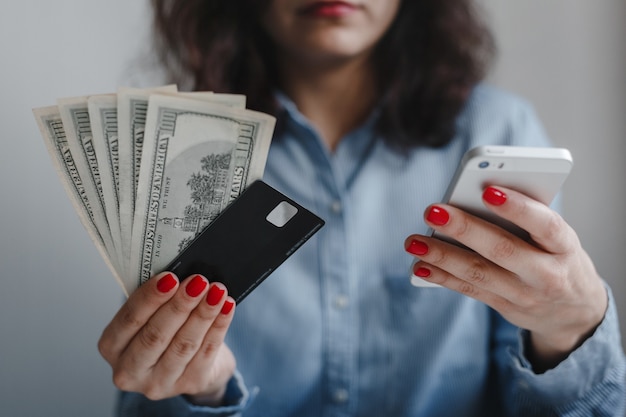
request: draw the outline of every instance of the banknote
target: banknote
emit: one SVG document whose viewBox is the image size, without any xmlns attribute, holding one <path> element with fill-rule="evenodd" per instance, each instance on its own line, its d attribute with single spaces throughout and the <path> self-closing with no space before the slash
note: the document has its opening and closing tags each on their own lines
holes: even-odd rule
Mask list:
<svg viewBox="0 0 626 417">
<path fill-rule="evenodd" d="M 155 93 L 188 97 L 204 101 L 208 101 L 238 108 L 245 108 L 246 99 L 245 95 L 227 94 L 217 94 L 210 92 L 191 92 L 179 93 L 175 85 L 160 86 L 146 89 L 128 88 L 120 88 L 117 92 L 117 114 L 119 129 L 119 157 L 120 163 L 119 204 L 120 244 L 123 254 L 130 254 L 130 249 L 137 191 L 139 184 L 139 175 L 149 97 Z M 128 272 L 126 264 L 124 272 Z M 124 257 L 124 261 L 128 260 Z"/>
<path fill-rule="evenodd" d="M 111 236 L 116 252 L 116 257 L 120 275 L 125 273 L 124 265 L 126 264 L 123 253 L 120 225 L 119 200 L 119 148 L 117 114 L 117 98 L 115 94 L 89 96 L 87 100 L 94 150 L 97 161 L 103 198 L 105 202 L 104 208 Z"/>
<path fill-rule="evenodd" d="M 120 153 L 121 179 L 133 179 L 134 181 L 124 181 L 120 183 L 121 205 L 124 211 L 121 222 L 124 236 L 130 236 L 139 177 L 139 172 L 148 103 L 149 96 L 156 93 L 177 95 L 206 100 L 235 107 L 245 108 L 245 95 L 215 94 L 211 92 L 192 92 L 178 93 L 176 85 L 164 86 L 144 89 L 130 88 L 120 88 L 117 92 Z"/>
<path fill-rule="evenodd" d="M 83 179 L 77 169 L 74 158 L 68 144 L 64 127 L 57 105 L 33 109 L 33 113 L 56 171 L 59 177 L 82 224 L 85 228 L 100 254 L 118 282 L 124 287 L 121 277 L 113 265 L 112 256 L 105 244 L 104 240 L 98 229 L 96 219 L 103 214 L 98 207 L 94 208 L 89 199 Z"/>
<path fill-rule="evenodd" d="M 174 97 L 156 94 L 150 96 L 147 115 L 131 244 L 131 268 L 129 276 L 136 281 L 127 283 L 129 292 L 168 264 L 177 254 L 249 184 L 262 176 L 275 122 L 274 117 L 261 113 L 197 100 L 186 97 Z"/>
<path fill-rule="evenodd" d="M 98 161 L 96 156 L 88 108 L 88 97 L 78 97 L 58 99 L 57 103 L 64 128 L 69 149 L 73 156 L 76 169 L 83 182 L 84 191 L 94 213 L 94 222 L 107 250 L 111 257 L 111 261 L 118 273 L 120 272 L 118 251 L 115 246 L 106 214 L 105 200 Z"/>
<path fill-rule="evenodd" d="M 149 96 L 156 92 L 168 92 L 175 93 L 178 88 L 174 85 L 160 86 L 146 89 L 130 88 L 120 88 L 117 92 L 117 109 L 119 156 L 119 203 L 120 244 L 122 254 L 130 254 L 130 249 L 132 228 L 139 175 L 139 171 Z M 124 273 L 128 274 L 130 258 L 124 264 Z"/>
</svg>

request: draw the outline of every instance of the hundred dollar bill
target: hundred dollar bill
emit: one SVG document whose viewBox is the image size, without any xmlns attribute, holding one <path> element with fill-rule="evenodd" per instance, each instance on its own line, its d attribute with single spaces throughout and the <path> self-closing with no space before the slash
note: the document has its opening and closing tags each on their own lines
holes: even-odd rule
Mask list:
<svg viewBox="0 0 626 417">
<path fill-rule="evenodd" d="M 122 253 L 129 254 L 130 248 L 139 176 L 146 118 L 149 98 L 154 93 L 180 96 L 217 103 L 239 108 L 245 108 L 246 96 L 234 94 L 218 94 L 211 92 L 178 92 L 175 84 L 147 89 L 123 88 L 118 89 L 118 117 L 122 127 L 119 131 L 120 143 L 121 178 L 122 178 L 120 194 L 120 220 Z"/>
<path fill-rule="evenodd" d="M 111 262 L 111 255 L 96 224 L 96 219 L 104 214 L 98 211 L 98 207 L 91 204 L 83 179 L 77 169 L 74 158 L 68 144 L 60 113 L 57 106 L 46 107 L 33 109 L 33 113 L 56 171 L 66 192 L 82 223 L 96 247 L 98 251 L 118 282 L 123 286 L 120 276 Z"/>
<path fill-rule="evenodd" d="M 74 159 L 75 166 L 83 181 L 83 185 L 94 214 L 94 222 L 102 238 L 112 263 L 118 272 L 120 271 L 116 248 L 113 241 L 105 207 L 106 205 L 102 185 L 98 160 L 96 156 L 88 108 L 87 97 L 57 99 L 58 107 L 65 131 L 68 145 Z"/>
<path fill-rule="evenodd" d="M 215 94 L 211 92 L 194 92 L 178 93 L 175 84 L 146 89 L 126 88 L 120 88 L 117 93 L 120 172 L 119 193 L 119 217 L 122 254 L 130 254 L 130 249 L 140 167 L 149 97 L 153 94 L 181 95 L 200 100 L 213 102 L 235 107 L 245 108 L 246 95 L 224 94 Z"/>
<path fill-rule="evenodd" d="M 122 243 L 120 227 L 119 212 L 119 148 L 117 114 L 117 98 L 114 94 L 90 96 L 87 101 L 93 140 L 93 145 L 98 165 L 103 197 L 105 204 L 104 208 L 111 235 L 116 251 L 121 275 L 125 272 L 124 267 L 126 263 L 123 256 Z"/>
<path fill-rule="evenodd" d="M 126 290 L 131 291 L 169 263 L 192 239 L 253 181 L 262 177 L 276 119 L 268 115 L 248 110 L 228 107 L 186 98 L 177 98 L 161 95 L 154 95 L 150 97 L 139 180 L 138 195 L 132 234 L 131 275 L 136 281 Z"/>
<path fill-rule="evenodd" d="M 177 89 L 175 84 L 147 89 L 127 88 L 120 88 L 117 92 L 117 108 L 119 152 L 119 160 L 120 164 L 119 173 L 119 216 L 122 253 L 130 254 L 130 245 L 135 206 L 137 185 L 139 177 L 139 170 L 140 166 L 149 96 L 154 93 L 159 92 L 175 93 Z"/>
</svg>

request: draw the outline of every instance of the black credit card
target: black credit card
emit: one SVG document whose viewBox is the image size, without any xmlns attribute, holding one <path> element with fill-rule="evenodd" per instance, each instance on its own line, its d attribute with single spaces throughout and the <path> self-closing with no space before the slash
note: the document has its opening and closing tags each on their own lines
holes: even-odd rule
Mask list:
<svg viewBox="0 0 626 417">
<path fill-rule="evenodd" d="M 226 286 L 229 295 L 239 303 L 280 265 L 324 225 L 324 221 L 308 210 L 262 181 L 258 180 L 251 184 L 196 237 L 165 269 L 174 273 L 182 279 L 194 274 L 202 274 L 211 282 L 221 282 Z"/>
</svg>

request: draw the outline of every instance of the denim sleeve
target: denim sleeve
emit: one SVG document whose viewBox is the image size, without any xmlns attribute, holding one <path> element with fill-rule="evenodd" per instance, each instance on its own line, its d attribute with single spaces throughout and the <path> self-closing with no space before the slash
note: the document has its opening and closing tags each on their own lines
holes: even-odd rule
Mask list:
<svg viewBox="0 0 626 417">
<path fill-rule="evenodd" d="M 502 318 L 498 337 L 499 341 L 496 354 L 503 391 L 504 405 L 508 415 L 521 417 L 546 416 L 579 417 L 588 416 L 611 417 L 623 417 L 626 410 L 626 358 L 622 347 L 615 302 L 608 286 L 609 306 L 603 320 L 592 336 L 556 367 L 541 374 L 535 374 L 528 360 L 524 355 L 524 346 L 528 333 L 507 325 Z"/>
<path fill-rule="evenodd" d="M 130 392 L 120 392 L 118 399 L 117 410 L 117 416 L 122 417 L 233 417 L 240 416 L 254 396 L 256 390 L 249 391 L 244 384 L 243 379 L 239 373 L 235 372 L 228 384 L 225 396 L 225 405 L 217 408 L 195 405 L 186 400 L 183 396 L 179 396 L 157 401 L 151 401 L 141 394 Z"/>
</svg>

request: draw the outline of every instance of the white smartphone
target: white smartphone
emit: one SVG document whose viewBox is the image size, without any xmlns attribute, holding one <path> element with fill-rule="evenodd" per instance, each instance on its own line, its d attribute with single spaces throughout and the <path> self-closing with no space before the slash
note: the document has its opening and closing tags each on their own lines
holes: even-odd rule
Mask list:
<svg viewBox="0 0 626 417">
<path fill-rule="evenodd" d="M 466 152 L 444 196 L 442 202 L 452 205 L 500 226 L 509 231 L 523 238 L 527 238 L 527 234 L 524 230 L 492 213 L 486 208 L 482 200 L 482 192 L 488 185 L 502 186 L 513 189 L 547 205 L 550 205 L 564 183 L 573 166 L 573 160 L 569 150 L 562 148 L 546 148 L 503 146 L 479 146 Z M 411 282 L 417 286 L 433 286 L 433 285 L 413 275 L 411 265 Z M 455 242 L 446 236 L 431 231 L 435 237 L 451 242 Z"/>
</svg>

